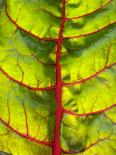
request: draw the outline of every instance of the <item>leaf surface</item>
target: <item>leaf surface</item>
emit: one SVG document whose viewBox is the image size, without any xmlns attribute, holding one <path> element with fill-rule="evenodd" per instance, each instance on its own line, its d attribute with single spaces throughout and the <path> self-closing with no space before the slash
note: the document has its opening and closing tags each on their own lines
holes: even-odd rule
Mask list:
<svg viewBox="0 0 116 155">
<path fill-rule="evenodd" d="M 94 1 L 88 0 L 55 0 L 5 0 L 0 2 L 0 154 L 25 155 L 67 155 L 71 154 L 76 155 L 115 155 L 116 149 L 116 101 L 116 34 L 115 26 L 116 20 L 116 0 L 98 0 Z"/>
</svg>

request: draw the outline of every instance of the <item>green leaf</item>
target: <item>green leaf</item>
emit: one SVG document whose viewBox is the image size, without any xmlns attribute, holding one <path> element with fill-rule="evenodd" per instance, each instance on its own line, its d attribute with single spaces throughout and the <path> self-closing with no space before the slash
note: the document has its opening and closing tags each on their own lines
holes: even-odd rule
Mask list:
<svg viewBox="0 0 116 155">
<path fill-rule="evenodd" d="M 9 154 L 16 155 L 67 155 L 71 154 L 76 155 L 115 155 L 116 145 L 116 71 L 116 31 L 115 27 L 116 21 L 116 0 L 98 0 L 94 1 L 88 0 L 55 0 L 4 0 L 0 0 L 0 154 L 5 155 Z"/>
<path fill-rule="evenodd" d="M 10 154 L 5 152 L 1 152 L 0 150 L 0 155 L 12 155 Z"/>
</svg>

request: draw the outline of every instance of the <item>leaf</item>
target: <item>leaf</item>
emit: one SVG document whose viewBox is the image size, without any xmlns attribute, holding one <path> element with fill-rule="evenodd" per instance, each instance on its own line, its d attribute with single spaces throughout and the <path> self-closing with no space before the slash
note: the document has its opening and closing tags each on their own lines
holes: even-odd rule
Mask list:
<svg viewBox="0 0 116 155">
<path fill-rule="evenodd" d="M 0 150 L 0 155 L 12 155 L 5 152 L 1 152 Z"/>
<path fill-rule="evenodd" d="M 46 0 L 5 0 L 0 2 L 0 150 L 0 154 L 25 155 L 67 155 L 71 154 L 76 155 L 115 155 L 116 145 L 115 143 L 116 139 L 116 94 L 115 96 L 116 88 L 116 29 L 115 31 L 116 16 L 115 12 L 116 8 L 116 0 L 98 0 L 94 1 L 88 0 L 61 0 Z"/>
<path fill-rule="evenodd" d="M 3 0 L 1 0 L 0 3 L 0 8 L 2 8 L 3 4 Z"/>
</svg>

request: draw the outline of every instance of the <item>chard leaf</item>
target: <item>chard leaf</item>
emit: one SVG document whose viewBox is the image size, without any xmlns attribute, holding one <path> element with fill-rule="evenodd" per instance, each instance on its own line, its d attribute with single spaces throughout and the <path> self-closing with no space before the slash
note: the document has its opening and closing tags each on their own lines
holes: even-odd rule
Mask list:
<svg viewBox="0 0 116 155">
<path fill-rule="evenodd" d="M 34 0 L 0 0 L 0 155 L 87 155 L 115 155 L 116 151 L 116 65 L 116 31 L 115 27 L 116 21 L 116 0 L 98 0 L 94 1 L 90 0 Z"/>
</svg>

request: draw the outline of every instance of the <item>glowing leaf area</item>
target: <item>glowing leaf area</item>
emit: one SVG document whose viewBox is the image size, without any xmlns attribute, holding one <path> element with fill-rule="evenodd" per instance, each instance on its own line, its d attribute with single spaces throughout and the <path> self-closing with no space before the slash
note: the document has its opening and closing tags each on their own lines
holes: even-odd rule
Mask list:
<svg viewBox="0 0 116 155">
<path fill-rule="evenodd" d="M 0 0 L 0 155 L 86 155 L 116 155 L 116 32 L 115 28 L 116 20 L 116 0 Z"/>
</svg>

